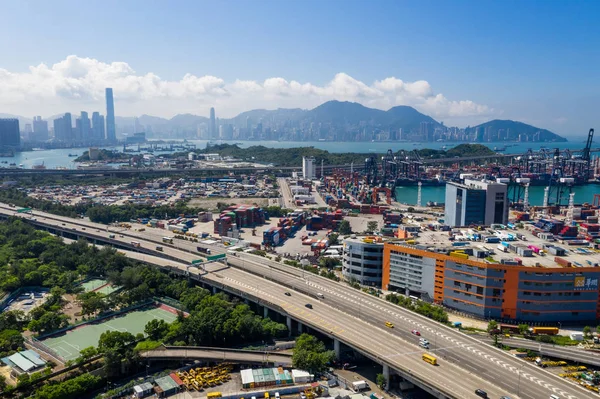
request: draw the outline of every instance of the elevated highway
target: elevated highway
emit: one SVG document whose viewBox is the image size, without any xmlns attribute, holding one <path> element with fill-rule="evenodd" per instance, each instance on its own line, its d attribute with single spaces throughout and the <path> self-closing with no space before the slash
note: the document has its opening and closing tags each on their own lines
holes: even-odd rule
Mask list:
<svg viewBox="0 0 600 399">
<path fill-rule="evenodd" d="M 600 353 L 596 351 L 592 351 L 579 348 L 542 343 L 522 338 L 510 338 L 504 337 L 500 339 L 501 344 L 514 348 L 521 348 L 536 351 L 542 355 L 559 359 L 568 360 L 582 364 L 600 367 Z M 492 344 L 494 339 L 486 335 L 485 337 L 478 338 L 482 341 Z"/>
<path fill-rule="evenodd" d="M 276 352 L 240 350 L 225 348 L 202 347 L 190 346 L 162 346 L 156 349 L 147 351 L 140 353 L 140 357 L 150 360 L 202 360 L 243 363 L 252 364 L 269 364 L 277 366 L 291 367 L 292 363 L 292 356 Z"/>
<path fill-rule="evenodd" d="M 308 327 L 331 337 L 337 350 L 343 343 L 384 366 L 384 375 L 392 371 L 441 398 L 475 398 L 474 390 L 478 388 L 486 390 L 492 399 L 507 395 L 513 398 L 545 399 L 552 393 L 563 399 L 588 398 L 596 396 L 580 387 L 455 330 L 345 285 L 314 275 L 304 275 L 303 271 L 248 254 L 228 258 L 227 264 L 206 264 L 206 271 L 190 267 L 191 260 L 198 258 L 194 248 L 199 244 L 176 240 L 173 245 L 162 244 L 162 232 L 136 232 L 98 225 L 81 219 L 71 219 L 34 211 L 32 215 L 19 215 L 31 223 L 47 230 L 49 225 L 58 234 L 82 236 L 94 241 L 129 249 L 127 255 L 154 265 L 184 274 L 203 283 L 257 303 L 269 312 L 274 311 L 286 316 L 289 329 L 297 328 L 299 332 Z M 418 347 L 418 338 L 409 332 L 417 328 L 432 344 L 430 353 L 438 358 L 440 366 L 434 367 L 420 360 L 424 351 Z M 15 208 L 0 204 L 0 214 L 6 216 L 15 215 Z M 385 328 L 385 320 L 396 324 L 394 329 Z M 164 246 L 164 252 L 153 251 L 156 244 Z M 133 248 L 131 240 L 141 242 L 141 248 Z M 226 250 L 211 246 L 213 254 Z M 323 294 L 325 299 L 317 300 L 317 293 Z M 109 234 L 115 234 L 115 239 L 109 239 Z M 308 302 L 312 305 L 312 309 L 305 307 Z"/>
</svg>

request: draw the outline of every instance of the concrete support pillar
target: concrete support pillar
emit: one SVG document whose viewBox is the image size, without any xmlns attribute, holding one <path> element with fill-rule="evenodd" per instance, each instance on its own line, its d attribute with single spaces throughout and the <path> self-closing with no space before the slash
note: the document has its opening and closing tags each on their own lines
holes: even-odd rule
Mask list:
<svg viewBox="0 0 600 399">
<path fill-rule="evenodd" d="M 292 320 L 290 316 L 287 316 L 286 319 L 287 326 L 289 335 L 291 336 L 292 332 Z"/>
<path fill-rule="evenodd" d="M 212 287 L 213 295 L 217 294 L 217 287 L 215 286 Z"/>
<path fill-rule="evenodd" d="M 341 352 L 340 347 L 340 342 L 338 339 L 334 339 L 334 350 L 336 359 L 340 359 Z"/>
<path fill-rule="evenodd" d="M 389 386 L 390 377 L 390 373 L 389 366 L 384 364 L 383 367 L 382 373 L 384 377 L 386 382 L 386 386 Z"/>
<path fill-rule="evenodd" d="M 249 305 L 249 301 L 246 297 L 244 300 L 244 303 L 247 305 Z"/>
<path fill-rule="evenodd" d="M 265 306 L 264 308 L 263 306 L 263 318 L 268 318 L 269 309 Z"/>
<path fill-rule="evenodd" d="M 298 321 L 298 334 L 302 334 L 303 327 L 302 323 Z"/>
</svg>

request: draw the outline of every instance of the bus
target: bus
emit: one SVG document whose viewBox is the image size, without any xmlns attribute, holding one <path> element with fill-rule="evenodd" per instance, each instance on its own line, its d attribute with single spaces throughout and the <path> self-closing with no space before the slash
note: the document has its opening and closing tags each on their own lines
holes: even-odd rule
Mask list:
<svg viewBox="0 0 600 399">
<path fill-rule="evenodd" d="M 173 242 L 173 238 L 169 237 L 163 237 L 162 239 L 163 243 L 168 243 L 172 244 Z"/>
<path fill-rule="evenodd" d="M 422 358 L 424 361 L 433 365 L 437 365 L 437 360 L 435 357 L 425 353 L 425 354 L 422 355 Z"/>
</svg>

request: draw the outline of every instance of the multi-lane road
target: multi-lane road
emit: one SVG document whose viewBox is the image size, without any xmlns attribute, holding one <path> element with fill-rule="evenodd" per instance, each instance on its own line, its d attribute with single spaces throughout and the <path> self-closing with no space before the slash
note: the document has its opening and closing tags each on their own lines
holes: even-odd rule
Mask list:
<svg viewBox="0 0 600 399">
<path fill-rule="evenodd" d="M 554 375 L 455 330 L 345 285 L 249 254 L 238 253 L 238 257 L 228 257 L 229 268 L 220 263 L 206 264 L 207 273 L 188 266 L 196 257 L 196 247 L 200 244 L 177 240 L 171 245 L 161 243 L 163 233 L 150 229 L 140 232 L 104 226 L 79 219 L 72 219 L 35 211 L 32 215 L 20 215 L 35 224 L 53 226 L 56 230 L 75 233 L 79 235 L 128 247 L 132 241 L 138 241 L 147 253 L 126 253 L 128 255 L 158 266 L 189 272 L 196 278 L 229 291 L 258 300 L 267 307 L 280 311 L 303 324 L 326 334 L 384 364 L 419 383 L 424 383 L 452 398 L 475 398 L 475 388 L 485 389 L 492 399 L 506 394 L 512 398 L 541 399 L 556 394 L 562 399 L 590 398 L 596 395 Z M 439 359 L 439 367 L 432 366 L 420 360 L 424 350 L 418 346 L 418 338 L 410 332 L 414 329 L 419 330 L 431 343 L 430 353 Z M 17 215 L 14 208 L 0 203 L 0 214 Z M 212 246 L 212 253 L 222 252 L 226 249 Z M 385 327 L 386 320 L 395 324 L 393 329 Z M 163 246 L 164 252 L 154 251 L 156 245 Z M 317 299 L 317 293 L 323 294 L 324 299 Z M 115 234 L 115 239 L 109 239 L 109 234 Z M 312 309 L 305 307 L 308 302 L 312 305 Z"/>
</svg>

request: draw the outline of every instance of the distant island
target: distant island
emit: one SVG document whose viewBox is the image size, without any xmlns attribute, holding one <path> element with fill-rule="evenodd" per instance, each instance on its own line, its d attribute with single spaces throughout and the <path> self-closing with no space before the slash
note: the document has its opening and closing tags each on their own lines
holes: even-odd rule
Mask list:
<svg viewBox="0 0 600 399">
<path fill-rule="evenodd" d="M 129 161 L 130 155 L 116 151 L 114 151 L 103 149 L 97 149 L 95 154 L 91 159 L 90 155 L 90 151 L 84 151 L 84 153 L 75 159 L 74 162 L 83 162 L 106 161 L 116 162 L 119 161 Z"/>
<path fill-rule="evenodd" d="M 302 157 L 314 157 L 319 166 L 322 160 L 324 165 L 347 165 L 353 163 L 356 171 L 363 169 L 366 158 L 375 157 L 378 163 L 384 154 L 368 153 L 333 153 L 312 147 L 280 148 L 270 148 L 262 146 L 253 146 L 246 148 L 241 148 L 236 145 L 228 144 L 218 144 L 194 151 L 197 155 L 218 153 L 221 157 L 231 157 L 239 160 L 257 162 L 283 167 L 302 165 Z M 397 159 L 402 159 L 411 154 L 416 154 L 424 160 L 447 158 L 481 156 L 492 155 L 496 153 L 484 145 L 478 144 L 462 144 L 447 150 L 423 149 L 416 149 L 411 151 L 400 150 L 393 153 Z M 166 158 L 175 158 L 185 156 L 190 152 L 175 153 L 162 155 Z"/>
</svg>

